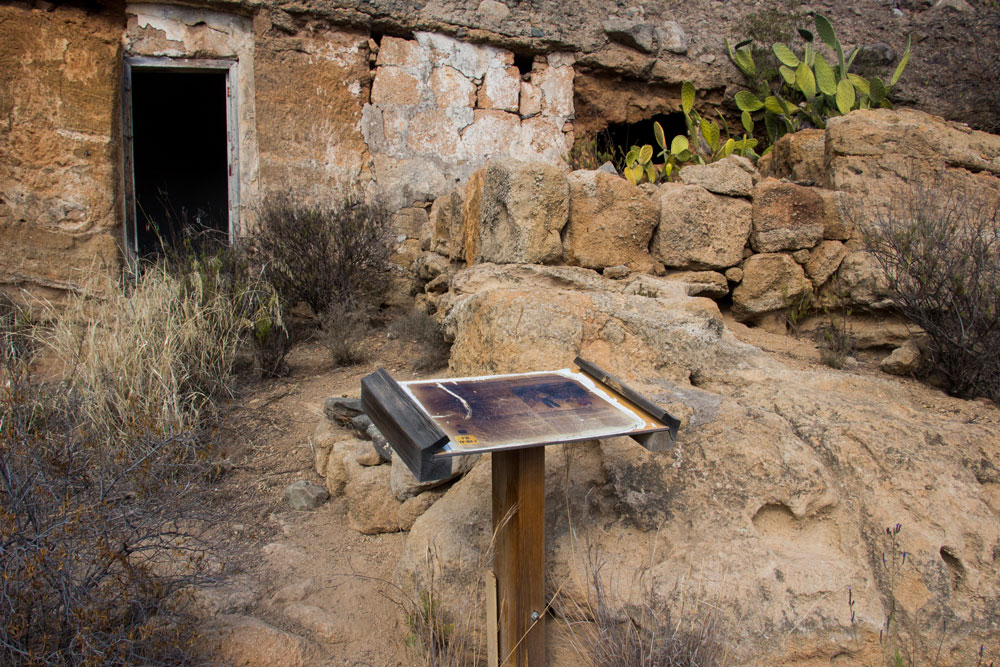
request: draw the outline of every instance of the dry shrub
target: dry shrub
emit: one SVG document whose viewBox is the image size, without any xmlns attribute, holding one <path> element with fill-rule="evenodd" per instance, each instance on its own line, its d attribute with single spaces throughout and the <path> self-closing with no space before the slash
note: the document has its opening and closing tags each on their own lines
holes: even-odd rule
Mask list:
<svg viewBox="0 0 1000 667">
<path fill-rule="evenodd" d="M 389 333 L 409 345 L 412 349 L 411 359 L 414 369 L 418 371 L 429 371 L 438 369 L 447 365 L 450 353 L 450 346 L 445 340 L 440 324 L 425 312 L 415 309 L 410 309 L 397 317 L 389 326 Z"/>
<path fill-rule="evenodd" d="M 353 365 L 364 361 L 369 357 L 365 346 L 366 338 L 372 330 L 372 313 L 366 308 L 350 308 L 338 303 L 333 303 L 321 317 L 321 341 L 329 350 L 334 363 L 341 366 Z"/>
<path fill-rule="evenodd" d="M 1000 403 L 1000 285 L 1000 211 L 996 200 L 987 201 L 982 193 L 967 189 L 939 191 L 912 180 L 909 188 L 896 191 L 887 206 L 857 207 L 853 212 L 863 232 L 866 245 L 884 272 L 891 297 L 904 316 L 925 330 L 929 338 L 927 366 L 931 372 L 942 377 L 947 392 L 960 397 L 986 396 Z"/>
<path fill-rule="evenodd" d="M 198 564 L 206 546 L 194 535 L 178 528 L 179 522 L 195 507 L 190 480 L 201 472 L 202 451 L 196 429 L 161 429 L 157 424 L 190 423 L 190 417 L 165 419 L 154 404 L 116 404 L 113 394 L 83 385 L 84 371 L 59 384 L 43 385 L 29 374 L 27 357 L 13 352 L 15 338 L 0 334 L 4 370 L 0 375 L 0 586 L 0 664 L 75 665 L 190 664 L 190 644 L 196 632 L 176 593 L 200 578 Z M 185 565 L 169 573 L 145 566 L 151 558 L 167 557 Z M 117 375 L 140 374 L 144 371 L 103 365 L 104 372 Z"/>
<path fill-rule="evenodd" d="M 303 300 L 320 316 L 336 304 L 349 308 L 380 301 L 388 285 L 389 215 L 379 198 L 367 196 L 357 185 L 342 186 L 328 205 L 302 203 L 289 194 L 275 194 L 266 198 L 259 213 L 259 224 L 253 236 L 247 239 L 247 248 L 254 263 L 262 267 L 284 303 L 291 306 Z"/>
<path fill-rule="evenodd" d="M 560 612 L 571 644 L 583 664 L 592 667 L 701 667 L 727 665 L 731 644 L 729 620 L 719 600 L 705 601 L 696 596 L 674 595 L 675 601 L 665 599 L 658 593 L 648 569 L 635 574 L 633 592 L 627 600 L 608 591 L 604 572 L 605 561 L 596 545 L 587 545 L 584 563 L 586 598 L 583 602 L 575 599 L 564 599 Z"/>
</svg>

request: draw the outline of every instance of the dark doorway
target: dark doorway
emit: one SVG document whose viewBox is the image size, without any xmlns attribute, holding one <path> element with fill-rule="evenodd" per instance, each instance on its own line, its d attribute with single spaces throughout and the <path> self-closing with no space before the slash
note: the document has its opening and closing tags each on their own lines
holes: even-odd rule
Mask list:
<svg viewBox="0 0 1000 667">
<path fill-rule="evenodd" d="M 180 248 L 186 239 L 196 243 L 209 236 L 226 242 L 229 234 L 229 189 L 227 125 L 227 72 L 223 70 L 197 70 L 141 69 L 133 67 L 131 73 L 131 115 L 135 210 L 134 247 L 139 256 L 149 256 L 166 247 Z"/>
<path fill-rule="evenodd" d="M 668 145 L 676 135 L 688 133 L 683 112 L 671 114 L 658 114 L 648 119 L 632 124 L 609 124 L 599 137 L 598 142 L 598 149 L 604 151 L 612 151 L 616 155 L 624 156 L 631 146 L 652 145 L 657 155 L 660 149 L 655 139 L 653 128 L 654 122 L 659 122 L 664 131 L 665 139 Z"/>
</svg>

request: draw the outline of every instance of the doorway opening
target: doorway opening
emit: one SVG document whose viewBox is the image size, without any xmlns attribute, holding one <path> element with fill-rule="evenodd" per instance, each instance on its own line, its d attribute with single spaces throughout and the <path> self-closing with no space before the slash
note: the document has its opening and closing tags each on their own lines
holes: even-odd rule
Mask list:
<svg viewBox="0 0 1000 667">
<path fill-rule="evenodd" d="M 657 114 L 647 119 L 635 123 L 609 124 L 603 132 L 598 136 L 598 149 L 619 156 L 623 157 L 632 145 L 641 146 L 647 144 L 653 147 L 656 154 L 660 149 L 656 142 L 653 128 L 654 122 L 660 122 L 668 146 L 674 136 L 680 134 L 686 134 L 687 130 L 684 114 L 679 113 Z"/>
<path fill-rule="evenodd" d="M 125 189 L 127 244 L 133 257 L 147 258 L 165 251 L 231 240 L 238 226 L 238 180 L 235 121 L 235 102 L 230 84 L 235 63 L 228 61 L 197 61 L 162 59 L 128 59 L 125 69 Z"/>
</svg>

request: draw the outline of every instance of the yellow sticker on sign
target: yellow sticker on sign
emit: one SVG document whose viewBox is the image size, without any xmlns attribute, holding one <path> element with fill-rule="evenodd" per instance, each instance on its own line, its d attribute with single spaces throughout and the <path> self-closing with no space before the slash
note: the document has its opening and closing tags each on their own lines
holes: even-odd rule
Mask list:
<svg viewBox="0 0 1000 667">
<path fill-rule="evenodd" d="M 479 440 L 475 436 L 467 435 L 458 435 L 456 438 L 458 444 L 465 446 L 470 446 L 479 444 Z"/>
</svg>

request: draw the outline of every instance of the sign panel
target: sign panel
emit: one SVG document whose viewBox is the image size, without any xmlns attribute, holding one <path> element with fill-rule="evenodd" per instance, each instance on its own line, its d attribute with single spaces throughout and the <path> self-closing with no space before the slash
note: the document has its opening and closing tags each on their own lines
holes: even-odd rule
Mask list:
<svg viewBox="0 0 1000 667">
<path fill-rule="evenodd" d="M 666 430 L 667 426 L 629 402 L 602 387 L 586 374 L 564 370 L 505 375 L 412 381 L 399 383 L 403 390 L 450 439 L 436 455 L 441 456 L 493 451 Z"/>
</svg>

